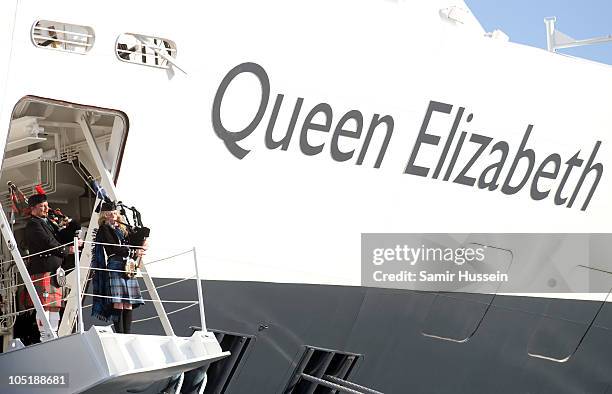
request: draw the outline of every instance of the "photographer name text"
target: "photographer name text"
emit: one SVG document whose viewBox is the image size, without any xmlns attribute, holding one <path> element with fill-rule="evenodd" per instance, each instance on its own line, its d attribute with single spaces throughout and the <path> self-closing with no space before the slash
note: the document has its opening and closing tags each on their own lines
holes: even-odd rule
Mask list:
<svg viewBox="0 0 612 394">
<path fill-rule="evenodd" d="M 426 270 L 422 270 L 417 272 L 407 271 L 402 271 L 394 273 L 385 273 L 382 271 L 373 271 L 373 277 L 374 281 L 379 282 L 508 282 L 508 274 L 497 271 L 494 273 L 473 273 L 466 270 L 457 272 L 446 271 L 441 273 L 432 273 Z"/>
</svg>

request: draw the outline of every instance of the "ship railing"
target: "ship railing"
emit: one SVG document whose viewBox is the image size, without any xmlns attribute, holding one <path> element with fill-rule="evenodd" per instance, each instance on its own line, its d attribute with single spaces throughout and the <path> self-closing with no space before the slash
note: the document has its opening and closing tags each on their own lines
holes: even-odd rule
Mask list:
<svg viewBox="0 0 612 394">
<path fill-rule="evenodd" d="M 19 315 L 25 313 L 32 311 L 36 309 L 35 307 L 30 307 L 32 308 L 29 308 L 1 315 L 4 317 L 14 317 Z M 66 301 L 71 298 L 75 297 L 75 294 L 71 294 L 67 296 L 60 299 L 60 301 Z M 44 307 L 59 303 L 58 302 L 58 301 L 54 301 L 47 303 L 41 305 Z M 21 284 L 17 286 L 20 286 L 24 284 Z"/>
<path fill-rule="evenodd" d="M 22 278 L 22 283 L 17 283 L 16 275 L 12 273 L 12 269 L 16 267 L 16 260 L 12 259 L 0 262 L 0 269 L 4 276 L 10 276 L 10 278 L 2 281 L 10 284 L 0 283 L 0 289 L 4 303 L 2 313 L 0 313 L 0 319 L 6 320 L 11 319 L 12 323 L 2 327 L 9 330 L 15 324 L 15 318 L 20 315 L 36 309 L 35 307 L 17 310 L 17 302 L 12 302 L 16 298 L 18 293 L 16 289 L 26 285 L 26 281 L 36 284 L 38 282 L 42 281 L 47 278 L 41 278 L 33 280 L 30 277 L 26 278 Z M 72 245 L 72 241 L 61 245 L 38 252 L 22 256 L 24 260 L 38 255 L 45 254 L 64 247 Z M 72 272 L 74 267 L 65 271 L 65 274 Z M 55 302 L 41 305 L 44 307 L 54 304 Z M 48 278 L 54 278 L 58 274 L 51 274 Z"/>
<path fill-rule="evenodd" d="M 193 248 L 168 256 L 142 263 L 143 267 L 139 272 L 145 282 L 147 289 L 141 290 L 140 294 L 149 294 L 148 298 L 143 297 L 139 298 L 115 297 L 84 292 L 81 286 L 76 286 L 75 293 L 76 291 L 78 313 L 77 316 L 77 331 L 82 333 L 84 328 L 82 312 L 84 309 L 92 307 L 92 304 L 82 306 L 82 300 L 84 296 L 94 297 L 119 300 L 126 302 L 139 301 L 146 303 L 153 303 L 157 312 L 157 316 L 152 316 L 140 319 L 134 320 L 133 323 L 138 323 L 159 318 L 162 322 L 163 326 L 165 321 L 169 327 L 170 333 L 166 328 L 166 334 L 174 334 L 168 319 L 169 315 L 177 313 L 198 305 L 199 307 L 200 322 L 205 332 L 206 326 L 204 309 L 203 294 L 197 259 L 196 248 Z M 166 262 L 171 262 L 172 260 L 190 254 L 193 256 L 195 274 L 191 276 L 157 286 L 154 285 L 151 275 L 144 268 L 151 265 Z M 158 297 L 157 290 L 195 279 L 197 288 L 198 296 L 198 300 L 163 300 Z M 127 270 L 119 270 L 86 266 L 81 266 L 78 254 L 78 246 L 79 240 L 74 238 L 75 254 L 76 283 L 81 283 L 80 276 L 81 271 L 93 272 L 98 271 L 115 272 L 126 274 Z M 187 305 L 166 313 L 163 307 L 164 304 L 185 304 Z M 86 244 L 94 245 L 102 245 L 117 246 L 117 244 L 97 242 L 93 241 L 82 241 Z M 136 249 L 143 249 L 141 246 L 121 244 L 125 246 Z"/>
<path fill-rule="evenodd" d="M 52 251 L 69 246 L 70 246 L 74 243 L 72 241 L 67 243 L 51 248 L 38 252 L 22 256 L 22 259 L 27 259 L 41 254 L 45 254 Z M 0 262 L 0 267 L 9 264 L 13 264 L 17 261 L 13 259 L 9 260 L 8 260 Z"/>
<path fill-rule="evenodd" d="M 142 263 L 142 265 L 147 266 L 164 262 L 169 262 L 181 256 L 192 254 L 194 260 L 195 274 L 191 276 L 150 288 L 141 290 L 139 294 L 156 293 L 158 289 L 172 286 L 195 279 L 198 291 L 198 300 L 164 300 L 153 298 L 141 298 L 137 299 L 127 298 L 120 298 L 124 302 L 141 301 L 146 303 L 169 304 L 186 304 L 184 306 L 166 313 L 162 308 L 158 309 L 158 315 L 135 320 L 132 323 L 138 323 L 155 319 L 161 319 L 160 310 L 165 317 L 180 312 L 198 305 L 200 309 L 200 320 L 202 327 L 206 327 L 204 311 L 203 296 L 201 281 L 197 264 L 196 251 L 195 247 L 179 253 Z M 75 297 L 78 311 L 77 316 L 77 332 L 82 333 L 84 329 L 83 309 L 91 308 L 92 304 L 83 306 L 82 301 L 85 296 L 104 298 L 118 298 L 90 293 L 86 292 L 88 282 L 93 279 L 90 274 L 81 287 L 77 285 L 72 288 L 70 294 L 52 302 L 41 304 L 43 308 L 63 302 Z M 65 270 L 66 275 L 74 271 L 77 284 L 81 283 L 81 271 L 101 271 L 126 273 L 126 270 L 114 270 L 106 268 L 97 268 L 80 265 L 79 241 L 76 237 L 72 242 L 66 243 L 53 248 L 22 256 L 23 260 L 42 254 L 46 254 L 55 250 L 69 246 L 74 246 L 74 257 L 75 267 Z M 10 295 L 17 297 L 17 289 L 26 286 L 26 281 L 34 285 L 47 278 L 32 279 L 28 277 L 22 278 L 23 282 L 0 287 L 6 300 Z M 4 319 L 15 318 L 20 315 L 36 310 L 36 306 L 18 310 L 15 304 L 10 310 L 4 309 L 0 314 L 0 318 Z M 0 261 L 0 269 L 4 270 L 6 266 L 15 265 L 15 260 Z M 111 245 L 116 246 L 116 244 L 101 243 L 89 241 L 83 241 L 83 243 L 90 244 Z M 141 270 L 139 275 L 151 277 L 148 272 Z M 52 280 L 58 273 L 48 275 Z M 141 247 L 127 245 L 122 245 L 137 248 Z M 33 297 L 28 293 L 27 297 Z"/>
</svg>

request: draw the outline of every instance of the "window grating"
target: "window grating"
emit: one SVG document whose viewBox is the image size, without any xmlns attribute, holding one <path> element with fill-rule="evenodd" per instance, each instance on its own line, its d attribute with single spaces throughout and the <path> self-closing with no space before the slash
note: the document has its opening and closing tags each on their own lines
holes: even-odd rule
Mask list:
<svg viewBox="0 0 612 394">
<path fill-rule="evenodd" d="M 125 62 L 150 66 L 165 69 L 169 68 L 170 65 L 168 61 L 169 58 L 176 58 L 177 49 L 175 43 L 171 40 L 155 37 L 138 34 L 125 33 L 120 35 L 116 42 L 116 55 L 120 60 Z"/>
<path fill-rule="evenodd" d="M 44 20 L 39 20 L 32 26 L 31 35 L 31 39 L 35 46 L 42 48 L 51 49 L 74 53 L 83 54 L 87 53 L 93 47 L 95 38 L 94 32 L 91 27 L 69 24 L 61 22 Z"/>
</svg>

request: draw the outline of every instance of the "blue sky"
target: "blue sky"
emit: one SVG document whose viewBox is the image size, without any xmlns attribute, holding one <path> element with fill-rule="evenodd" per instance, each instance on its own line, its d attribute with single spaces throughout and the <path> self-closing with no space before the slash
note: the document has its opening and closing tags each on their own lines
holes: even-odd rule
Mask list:
<svg viewBox="0 0 612 394">
<path fill-rule="evenodd" d="M 470 9 L 488 32 L 498 29 L 503 31 L 509 36 L 511 41 L 537 47 L 546 48 L 546 39 L 544 17 L 553 16 L 557 18 L 556 29 L 576 39 L 592 38 L 612 34 L 612 0 L 492 0 L 465 0 Z M 560 52 L 582 57 L 612 65 L 612 43 L 560 50 Z"/>
</svg>

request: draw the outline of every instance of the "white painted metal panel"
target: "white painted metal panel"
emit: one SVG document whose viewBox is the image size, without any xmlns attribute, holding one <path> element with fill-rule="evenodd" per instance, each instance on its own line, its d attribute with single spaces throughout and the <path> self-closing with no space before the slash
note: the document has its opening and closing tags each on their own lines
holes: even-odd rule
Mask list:
<svg viewBox="0 0 612 394">
<path fill-rule="evenodd" d="M 165 2 L 113 2 L 94 11 L 83 2 L 50 3 L 34 0 L 21 5 L 17 21 L 15 57 L 7 97 L 8 108 L 25 95 L 35 95 L 125 111 L 131 123 L 118 184 L 123 199 L 143 211 L 144 223 L 152 228 L 150 259 L 196 245 L 205 278 L 358 285 L 361 232 L 609 232 L 612 185 L 609 175 L 612 75 L 608 66 L 552 54 L 542 50 L 485 38 L 474 25 L 453 24 L 440 15 L 441 4 L 368 1 L 234 1 L 211 3 L 191 2 L 172 8 Z M 596 141 L 603 141 L 595 159 L 604 166 L 604 173 L 586 212 L 579 210 L 585 196 L 580 196 L 573 209 L 530 198 L 528 186 L 515 196 L 403 173 L 431 99 L 453 105 L 451 115 L 436 116 L 430 127 L 445 141 L 459 106 L 474 114 L 473 120 L 459 129 L 509 142 L 511 161 L 529 124 L 534 125 L 527 147 L 535 150 L 539 160 L 557 152 L 565 161 L 579 150 L 585 162 Z M 242 161 L 233 156 L 213 131 L 211 113 L 216 90 L 227 72 L 243 62 L 255 62 L 265 69 L 270 81 L 270 100 L 258 128 L 240 143 L 251 152 Z M 366 126 L 374 114 L 393 116 L 395 129 L 380 169 L 372 168 L 381 142 L 375 139 L 362 166 L 351 160 L 339 164 L 330 157 L 331 133 L 310 132 L 311 143 L 325 143 L 322 154 L 307 157 L 299 150 L 300 131 L 309 110 L 323 101 L 333 108 L 332 130 L 344 113 L 357 108 L 363 115 Z M 113 52 L 116 38 L 124 31 L 166 37 L 177 43 L 177 60 L 189 75 L 118 62 Z M 97 45 L 85 56 L 39 50 L 29 43 L 30 26 L 36 18 L 59 19 L 95 28 Z M 236 130 L 246 127 L 256 113 L 261 94 L 258 81 L 245 73 L 227 91 L 221 111 L 226 128 Z M 278 139 L 287 129 L 298 96 L 304 99 L 288 151 L 266 149 L 264 137 L 277 94 L 285 95 L 274 131 Z M 190 260 L 167 269 L 151 266 L 150 271 L 163 276 L 190 276 Z M 435 163 L 442 145 L 424 147 L 418 158 L 419 163 Z M 481 161 L 473 166 L 477 175 L 491 162 Z M 467 161 L 474 147 L 462 152 L 458 160 Z M 7 110 L 2 111 L 0 120 L 6 125 Z M 142 17 L 142 7 L 152 10 Z"/>
</svg>

